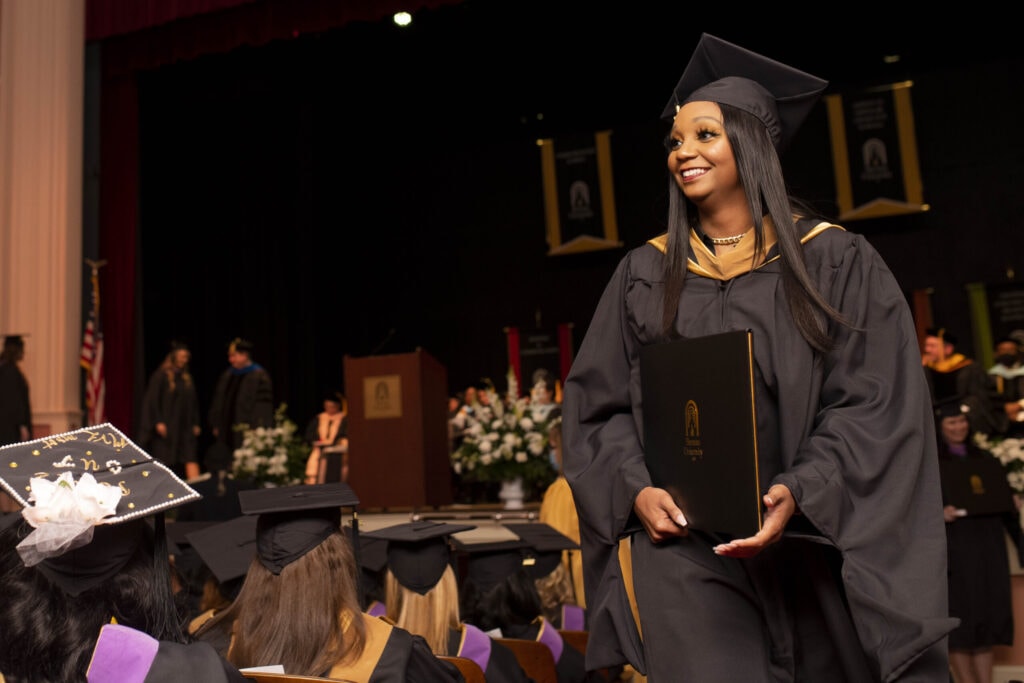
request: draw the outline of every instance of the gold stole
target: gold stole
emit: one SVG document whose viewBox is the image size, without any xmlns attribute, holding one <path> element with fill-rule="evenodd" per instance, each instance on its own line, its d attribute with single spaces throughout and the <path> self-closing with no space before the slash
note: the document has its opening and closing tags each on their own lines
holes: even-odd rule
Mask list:
<svg viewBox="0 0 1024 683">
<path fill-rule="evenodd" d="M 360 613 L 359 617 L 363 619 L 367 627 L 367 638 L 363 652 L 357 660 L 350 663 L 345 660 L 333 666 L 327 677 L 346 680 L 355 683 L 368 683 L 381 657 L 386 644 L 390 636 L 393 626 L 383 619 Z"/>
</svg>

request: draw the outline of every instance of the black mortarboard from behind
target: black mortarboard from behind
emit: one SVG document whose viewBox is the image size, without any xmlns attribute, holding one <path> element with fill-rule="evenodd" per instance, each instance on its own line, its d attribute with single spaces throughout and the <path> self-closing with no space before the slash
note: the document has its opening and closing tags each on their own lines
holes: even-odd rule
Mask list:
<svg viewBox="0 0 1024 683">
<path fill-rule="evenodd" d="M 579 544 L 546 523 L 527 523 L 525 524 L 506 524 L 505 526 L 518 536 L 530 546 L 524 565 L 531 577 L 535 579 L 542 578 L 554 571 L 561 561 L 563 550 L 576 550 L 580 548 Z"/>
<path fill-rule="evenodd" d="M 0 447 L 0 486 L 22 506 L 21 516 L 35 529 L 17 546 L 25 566 L 34 566 L 69 595 L 76 596 L 116 575 L 134 554 L 145 536 L 152 535 L 157 550 L 154 559 L 157 570 L 169 571 L 162 513 L 201 497 L 166 466 L 152 458 L 111 424 L 103 424 Z M 157 515 L 156 535 L 149 527 L 146 518 Z"/>
<path fill-rule="evenodd" d="M 827 87 L 827 81 L 708 34 L 704 33 L 662 113 L 663 120 L 672 121 L 682 104 L 693 101 L 710 101 L 733 106 L 754 115 L 764 123 L 777 150 L 782 152 Z"/>
<path fill-rule="evenodd" d="M 500 525 L 494 528 L 503 532 L 502 536 L 510 540 L 483 540 L 478 542 L 465 536 L 453 536 L 456 549 L 467 554 L 466 567 L 466 581 L 474 583 L 480 590 L 485 592 L 490 590 L 521 569 L 528 544 Z"/>
<path fill-rule="evenodd" d="M 247 515 L 259 515 L 257 523 L 257 553 L 262 564 L 276 576 L 283 568 L 303 556 L 321 543 L 333 533 L 341 530 L 341 507 L 356 507 L 360 500 L 345 482 L 334 482 L 328 484 L 291 486 L 239 491 L 239 499 L 242 512 Z"/>
<path fill-rule="evenodd" d="M 252 560 L 256 555 L 256 517 L 244 515 L 227 521 L 213 524 L 187 534 L 187 540 L 214 576 L 222 585 L 246 575 Z"/>
<path fill-rule="evenodd" d="M 953 396 L 942 400 L 935 404 L 934 409 L 936 417 L 940 420 L 947 417 L 954 417 L 962 415 L 967 415 L 971 409 L 964 401 L 964 396 Z"/>
<path fill-rule="evenodd" d="M 364 533 L 365 537 L 387 540 L 387 565 L 401 585 L 422 595 L 426 593 L 436 585 L 451 562 L 451 553 L 448 540 L 452 534 L 474 529 L 476 525 L 443 523 L 424 520 L 401 524 Z"/>
</svg>

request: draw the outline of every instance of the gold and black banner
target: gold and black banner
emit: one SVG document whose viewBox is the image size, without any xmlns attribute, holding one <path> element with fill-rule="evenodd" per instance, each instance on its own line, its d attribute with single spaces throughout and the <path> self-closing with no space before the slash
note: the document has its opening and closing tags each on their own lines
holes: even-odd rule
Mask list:
<svg viewBox="0 0 1024 683">
<path fill-rule="evenodd" d="M 928 205 L 924 203 L 910 93 L 912 82 L 906 81 L 843 95 L 829 95 L 825 97 L 829 118 L 839 214 L 839 220 L 861 219 L 928 211 Z"/>
<path fill-rule="evenodd" d="M 602 131 L 594 134 L 556 140 L 550 139 L 540 140 L 545 209 L 549 251 L 547 255 L 560 255 L 620 247 L 616 218 L 610 142 L 611 131 Z"/>
</svg>

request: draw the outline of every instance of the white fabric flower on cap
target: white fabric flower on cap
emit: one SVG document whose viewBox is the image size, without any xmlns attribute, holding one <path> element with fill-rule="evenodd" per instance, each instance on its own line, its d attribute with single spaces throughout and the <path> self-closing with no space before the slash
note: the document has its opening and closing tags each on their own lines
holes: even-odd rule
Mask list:
<svg viewBox="0 0 1024 683">
<path fill-rule="evenodd" d="M 95 525 L 104 523 L 104 518 L 113 515 L 123 494 L 119 487 L 99 483 L 90 473 L 84 473 L 76 484 L 71 472 L 63 472 L 56 480 L 34 477 L 30 481 L 31 493 L 28 501 L 34 504 L 24 508 L 21 515 L 36 529 L 17 546 L 26 566 L 31 566 L 46 558 L 61 554 L 91 541 Z"/>
</svg>

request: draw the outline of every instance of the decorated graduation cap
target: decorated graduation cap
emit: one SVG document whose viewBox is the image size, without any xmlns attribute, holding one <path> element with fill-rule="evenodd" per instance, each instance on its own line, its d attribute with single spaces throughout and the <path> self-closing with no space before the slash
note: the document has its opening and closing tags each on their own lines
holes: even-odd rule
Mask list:
<svg viewBox="0 0 1024 683">
<path fill-rule="evenodd" d="M 327 484 L 293 486 L 238 491 L 242 514 L 258 516 L 256 530 L 256 548 L 261 564 L 277 576 L 286 566 L 299 559 L 319 545 L 333 533 L 341 530 L 341 507 L 356 507 L 360 500 L 345 482 L 335 482 Z"/>
<path fill-rule="evenodd" d="M 202 497 L 170 470 L 146 453 L 109 423 L 0 447 L 0 486 L 23 507 L 21 515 L 34 529 L 16 546 L 25 566 L 38 566 L 39 571 L 73 597 L 112 577 L 125 566 L 140 545 L 148 517 L 157 515 L 155 543 L 157 548 L 156 565 L 167 567 L 166 539 L 163 533 L 163 512 Z"/>
<path fill-rule="evenodd" d="M 766 126 L 777 151 L 784 149 L 818 100 L 829 82 L 711 35 L 704 33 L 661 115 L 664 120 L 671 121 L 684 104 L 694 101 L 708 101 L 734 106 L 755 116 Z"/>
<path fill-rule="evenodd" d="M 220 584 L 224 585 L 234 580 L 242 578 L 246 575 L 252 560 L 256 555 L 256 529 L 257 517 L 244 515 L 227 521 L 205 526 L 186 534 L 186 539 Z"/>
<path fill-rule="evenodd" d="M 474 529 L 475 525 L 441 523 L 429 521 L 415 521 L 364 533 L 365 537 L 387 540 L 387 564 L 397 581 L 403 586 L 421 595 L 425 594 L 437 584 L 452 559 L 448 539 L 452 534 Z"/>
<path fill-rule="evenodd" d="M 472 535 L 464 534 L 453 536 L 454 545 L 458 551 L 466 554 L 466 581 L 474 583 L 479 589 L 485 592 L 490 590 L 523 568 L 523 559 L 529 545 L 504 526 L 496 525 L 486 528 L 481 528 L 481 534 Z"/>
<path fill-rule="evenodd" d="M 552 572 L 560 564 L 563 550 L 579 550 L 580 545 L 550 525 L 543 523 L 529 523 L 527 524 L 509 524 L 505 526 L 530 546 L 523 563 L 531 577 L 535 579 L 543 578 Z"/>
</svg>

